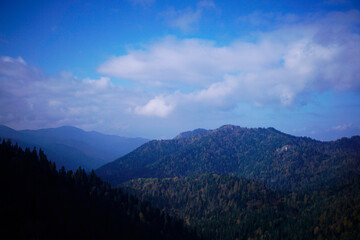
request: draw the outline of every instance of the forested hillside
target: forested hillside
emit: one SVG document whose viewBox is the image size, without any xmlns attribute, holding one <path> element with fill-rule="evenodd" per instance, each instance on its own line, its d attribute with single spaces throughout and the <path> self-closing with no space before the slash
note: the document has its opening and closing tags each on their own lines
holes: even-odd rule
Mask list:
<svg viewBox="0 0 360 240">
<path fill-rule="evenodd" d="M 94 171 L 88 174 L 81 168 L 74 172 L 70 170 L 66 172 L 63 166 L 58 172 L 54 163 L 48 161 L 43 151 L 35 149 L 31 151 L 27 148 L 23 150 L 16 145 L 12 146 L 10 141 L 2 141 L 0 148 L 2 195 L 1 200 L 2 232 L 2 236 L 11 239 L 196 239 L 196 233 L 185 227 L 182 221 L 169 216 L 165 213 L 151 207 L 149 203 L 141 201 L 136 197 L 119 189 L 114 189 L 95 175 Z"/>
<path fill-rule="evenodd" d="M 175 177 L 183 177 L 209 173 L 214 173 L 222 175 L 231 175 L 243 177 L 265 183 L 266 186 L 275 189 L 292 190 L 319 189 L 330 184 L 345 180 L 360 174 L 360 137 L 345 138 L 330 142 L 322 142 L 304 137 L 295 137 L 278 131 L 272 128 L 257 128 L 249 129 L 230 125 L 226 125 L 218 129 L 209 131 L 200 130 L 196 132 L 181 134 L 176 139 L 155 141 L 148 142 L 134 151 L 115 161 L 103 166 L 96 171 L 98 175 L 115 186 L 121 183 L 132 179 L 154 177 L 158 178 Z"/>
<path fill-rule="evenodd" d="M 209 239 L 334 239 L 360 239 L 360 176 L 348 181 L 319 191 L 283 192 L 269 190 L 263 185 L 250 180 L 228 176 L 220 176 L 213 173 L 194 177 L 163 179 L 137 179 L 124 184 L 130 192 L 135 193 L 141 198 L 148 200 L 155 206 L 165 210 L 171 215 L 183 218 L 188 225 L 196 227 L 199 232 Z"/>
<path fill-rule="evenodd" d="M 183 239 L 360 239 L 360 137 L 345 138 L 331 142 L 323 142 L 287 135 L 272 128 L 264 129 L 248 129 L 228 125 L 215 130 L 199 130 L 178 135 L 174 140 L 150 141 L 122 158 L 97 170 L 106 179 L 123 188 L 113 188 L 96 176 L 94 171 L 88 173 L 82 168 L 66 171 L 64 167 L 57 169 L 54 162 L 49 162 L 42 150 L 21 149 L 18 145 L 12 145 L 10 141 L 1 141 L 0 152 L 3 173 L 1 177 L 6 193 L 1 202 L 3 217 L 7 219 L 4 229 L 16 239 Z"/>
</svg>

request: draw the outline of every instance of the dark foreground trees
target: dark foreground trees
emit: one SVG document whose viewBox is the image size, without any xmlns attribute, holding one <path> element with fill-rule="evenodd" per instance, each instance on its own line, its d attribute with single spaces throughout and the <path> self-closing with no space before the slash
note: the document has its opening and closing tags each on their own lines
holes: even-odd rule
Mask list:
<svg viewBox="0 0 360 240">
<path fill-rule="evenodd" d="M 119 189 L 112 189 L 110 185 L 102 181 L 92 171 L 89 175 L 81 167 L 76 171 L 67 171 L 63 168 L 57 171 L 54 163 L 48 161 L 43 151 L 25 149 L 24 151 L 16 145 L 12 146 L 10 142 L 2 141 L 0 147 L 1 171 L 0 176 L 2 189 L 1 200 L 2 236 L 10 236 L 10 239 L 196 239 L 196 233 L 186 228 L 181 221 L 171 217 L 151 207 L 149 203 L 141 201 L 133 195 L 124 193 Z"/>
</svg>

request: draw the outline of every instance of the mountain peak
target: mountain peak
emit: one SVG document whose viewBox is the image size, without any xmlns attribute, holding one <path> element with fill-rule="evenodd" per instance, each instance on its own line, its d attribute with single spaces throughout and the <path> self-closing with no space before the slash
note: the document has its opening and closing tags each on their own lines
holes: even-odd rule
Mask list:
<svg viewBox="0 0 360 240">
<path fill-rule="evenodd" d="M 224 125 L 218 128 L 219 129 L 233 129 L 237 127 L 238 127 L 240 126 L 236 126 L 231 124 L 228 124 Z"/>
<path fill-rule="evenodd" d="M 196 129 L 192 131 L 189 131 L 183 132 L 179 134 L 175 137 L 172 139 L 181 139 L 193 137 L 197 135 L 202 134 L 206 132 L 208 132 L 208 130 L 200 128 Z"/>
<path fill-rule="evenodd" d="M 225 124 L 227 125 L 224 125 L 214 130 L 236 130 L 243 129 L 247 129 L 249 128 L 244 128 L 239 126 L 230 124 Z"/>
</svg>

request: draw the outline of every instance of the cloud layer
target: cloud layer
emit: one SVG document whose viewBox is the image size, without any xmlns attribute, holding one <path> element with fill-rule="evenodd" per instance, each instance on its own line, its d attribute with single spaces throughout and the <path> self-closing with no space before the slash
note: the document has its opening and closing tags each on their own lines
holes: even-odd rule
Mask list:
<svg viewBox="0 0 360 240">
<path fill-rule="evenodd" d="M 112 58 L 100 66 L 98 71 L 103 74 L 114 77 L 128 79 L 146 86 L 173 88 L 174 92 L 164 97 L 156 96 L 143 106 L 138 106 L 135 113 L 141 113 L 140 109 L 146 110 L 147 115 L 151 115 L 153 109 L 153 115 L 164 117 L 171 113 L 174 107 L 169 107 L 159 115 L 156 103 L 161 110 L 164 106 L 173 106 L 190 102 L 204 104 L 210 103 L 217 107 L 223 107 L 234 106 L 241 101 L 249 102 L 257 106 L 270 105 L 290 106 L 308 101 L 307 96 L 314 92 L 320 92 L 328 90 L 341 91 L 358 91 L 360 87 L 360 50 L 359 46 L 360 38 L 359 32 L 360 14 L 357 10 L 346 12 L 335 12 L 329 13 L 325 16 L 310 16 L 306 19 L 302 19 L 292 16 L 293 21 L 289 24 L 284 24 L 290 16 L 268 15 L 263 17 L 258 14 L 255 16 L 262 19 L 277 18 L 276 28 L 266 32 L 258 33 L 254 41 L 248 41 L 238 40 L 227 46 L 217 46 L 216 42 L 199 39 L 178 39 L 174 37 L 167 37 L 161 41 L 150 45 L 140 50 L 130 50 L 128 54 Z M 193 91 L 174 91 L 184 85 Z M 254 15 L 249 21 L 255 22 Z"/>
<path fill-rule="evenodd" d="M 304 18 L 294 15 L 268 14 L 256 12 L 237 20 L 239 27 L 243 25 L 260 26 L 267 30 L 252 32 L 250 41 L 240 37 L 225 45 L 213 40 L 167 36 L 136 49 L 130 49 L 126 54 L 112 57 L 98 67 L 99 76 L 95 78 L 79 78 L 69 73 L 64 72 L 52 77 L 33 66 L 29 66 L 23 58 L 0 57 L 0 123 L 16 128 L 37 128 L 72 125 L 88 129 L 142 128 L 154 132 L 154 126 L 161 130 L 165 125 L 169 128 L 176 128 L 179 121 L 192 126 L 189 122 L 198 121 L 197 127 L 203 127 L 204 112 L 218 124 L 225 124 L 230 118 L 235 119 L 234 111 L 245 112 L 250 115 L 249 119 L 271 118 L 265 114 L 271 112 L 275 117 L 279 109 L 290 116 L 291 109 L 297 109 L 300 116 L 307 103 L 314 101 L 313 97 L 325 92 L 351 93 L 359 97 L 360 85 L 360 11 L 355 10 L 346 12 L 332 12 L 325 15 L 309 15 Z M 205 15 L 203 11 L 216 8 L 212 1 L 199 2 L 195 9 L 175 10 L 167 17 L 168 23 L 181 31 L 195 31 L 197 25 Z M 358 126 L 357 122 L 351 121 L 357 117 L 345 116 L 327 125 L 332 132 L 343 132 Z M 132 82 L 132 88 L 121 87 L 118 79 Z M 154 1 L 135 1 L 149 4 Z"/>
<path fill-rule="evenodd" d="M 40 128 L 67 125 L 74 125 L 85 128 L 94 127 L 108 124 L 110 128 L 117 129 L 116 120 L 120 126 L 122 119 L 129 114 L 129 107 L 134 107 L 145 100 L 142 100 L 143 94 L 134 91 L 130 92 L 119 86 L 115 86 L 108 77 L 101 77 L 98 79 L 79 79 L 75 76 L 69 73 L 62 73 L 57 76 L 47 76 L 39 70 L 26 64 L 22 58 L 0 57 L 0 91 L 0 122 L 15 128 Z"/>
</svg>

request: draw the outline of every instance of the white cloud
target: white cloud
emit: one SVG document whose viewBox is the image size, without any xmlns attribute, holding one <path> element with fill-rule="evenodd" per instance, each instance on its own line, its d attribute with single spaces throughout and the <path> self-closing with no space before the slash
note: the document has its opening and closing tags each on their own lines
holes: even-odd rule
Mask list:
<svg viewBox="0 0 360 240">
<path fill-rule="evenodd" d="M 346 124 L 339 125 L 332 127 L 333 130 L 340 131 L 344 131 L 352 127 L 352 124 L 350 123 Z"/>
<path fill-rule="evenodd" d="M 141 50 L 131 50 L 125 55 L 111 58 L 99 67 L 99 72 L 110 76 L 132 80 L 149 86 L 164 87 L 171 87 L 175 89 L 184 86 L 194 90 L 181 93 L 167 94 L 177 106 L 184 99 L 190 99 L 196 102 L 213 102 L 215 106 L 236 106 L 237 102 L 242 101 L 249 102 L 257 106 L 272 105 L 291 106 L 299 100 L 308 101 L 301 98 L 309 93 L 328 90 L 343 91 L 358 91 L 360 87 L 360 50 L 358 46 L 360 39 L 358 25 L 360 21 L 360 11 L 353 10 L 348 12 L 338 12 L 330 13 L 325 16 L 313 16 L 302 21 L 296 19 L 292 24 L 284 24 L 271 31 L 259 33 L 257 41 L 249 42 L 238 40 L 227 46 L 217 46 L 215 42 L 199 39 L 179 39 L 172 37 L 167 37 L 161 41 L 150 45 Z"/>
<path fill-rule="evenodd" d="M 22 57 L 19 57 L 15 59 L 16 58 L 12 58 L 7 56 L 3 56 L 2 58 L 1 56 L 1 61 L 5 63 L 18 63 L 24 65 L 26 65 L 26 63 L 23 59 Z"/>
<path fill-rule="evenodd" d="M 143 102 L 146 95 L 140 91 L 134 91 L 126 90 L 119 86 L 114 85 L 109 77 L 101 77 L 98 79 L 79 79 L 70 73 L 63 72 L 57 76 L 48 76 L 44 74 L 39 70 L 31 66 L 27 66 L 22 58 L 0 57 L 0 123 L 12 127 L 21 129 L 25 128 L 36 128 L 55 127 L 63 125 L 74 125 L 80 127 L 86 127 L 101 124 L 102 128 L 109 128 L 114 129 L 116 126 L 129 117 L 128 108 L 136 106 Z"/>
<path fill-rule="evenodd" d="M 306 21 L 295 20 L 289 24 L 279 25 L 270 31 L 258 33 L 256 41 L 236 40 L 227 45 L 220 45 L 216 42 L 202 39 L 180 39 L 173 37 L 166 37 L 141 49 L 129 50 L 127 54 L 111 58 L 100 66 L 98 70 L 102 77 L 95 79 L 79 79 L 68 73 L 62 73 L 58 76 L 48 76 L 41 71 L 28 65 L 23 58 L 0 57 L 0 123 L 4 124 L 11 123 L 11 127 L 24 128 L 38 128 L 64 125 L 87 126 L 104 126 L 110 129 L 120 128 L 126 125 L 128 129 L 135 128 L 135 124 L 143 124 L 143 130 L 156 124 L 160 130 L 165 122 L 170 126 L 171 119 L 202 119 L 198 112 L 206 112 L 207 116 L 214 114 L 223 120 L 225 113 L 244 103 L 251 109 L 265 106 L 288 107 L 308 101 L 307 96 L 321 91 L 360 91 L 359 29 L 358 10 L 344 13 L 338 12 L 329 14 L 322 18 L 316 17 Z M 136 88 L 130 90 L 119 86 L 110 78 L 120 78 L 136 82 Z M 346 124 L 332 127 L 335 132 L 352 127 Z M 198 4 L 203 7 L 207 4 L 211 8 L 211 2 Z M 140 121 L 145 117 L 149 122 Z"/>
<path fill-rule="evenodd" d="M 110 80 L 110 78 L 106 77 L 102 77 L 98 80 L 96 80 L 87 78 L 83 80 L 83 83 L 87 84 L 97 89 L 105 89 L 105 88 L 113 86 Z"/>
<path fill-rule="evenodd" d="M 228 69 L 231 70 L 227 65 L 218 62 L 226 59 L 223 58 L 233 54 L 226 48 L 216 48 L 212 42 L 195 39 L 191 39 L 179 40 L 172 37 L 167 37 L 162 41 L 150 46 L 145 52 L 144 50 L 130 51 L 128 55 L 118 57 L 114 57 L 100 66 L 98 72 L 121 78 L 129 79 L 142 82 L 151 85 L 168 84 L 181 82 L 192 85 L 203 85 L 216 80 L 221 76 L 221 72 Z M 231 64 L 230 59 L 225 62 Z"/>
<path fill-rule="evenodd" d="M 167 117 L 172 111 L 174 109 L 174 105 L 171 104 L 166 102 L 164 98 L 160 96 L 150 100 L 148 103 L 142 106 L 137 106 L 134 110 L 135 113 L 140 115 L 162 117 Z"/>
<path fill-rule="evenodd" d="M 177 96 L 177 101 L 181 104 L 187 105 L 196 104 L 196 105 L 200 104 L 215 108 L 226 109 L 233 107 L 237 102 L 233 100 L 241 93 L 238 92 L 239 86 L 239 82 L 234 79 L 234 78 L 230 76 L 226 76 L 224 81 L 218 82 L 212 84 L 207 88 L 196 91 L 186 94 L 180 94 L 178 93 L 174 95 Z"/>
<path fill-rule="evenodd" d="M 100 77 L 100 79 L 91 79 L 87 78 L 82 81 L 83 85 L 83 87 L 76 92 L 77 95 L 92 94 L 107 93 L 105 92 L 110 91 L 115 88 L 110 79 L 111 78 L 105 77 Z M 120 89 L 119 86 L 118 89 Z"/>
</svg>

